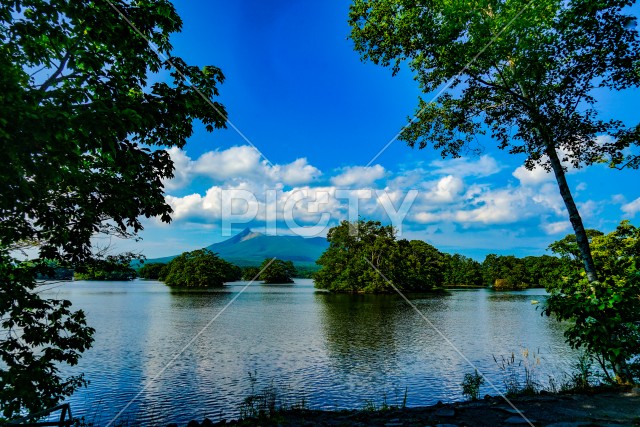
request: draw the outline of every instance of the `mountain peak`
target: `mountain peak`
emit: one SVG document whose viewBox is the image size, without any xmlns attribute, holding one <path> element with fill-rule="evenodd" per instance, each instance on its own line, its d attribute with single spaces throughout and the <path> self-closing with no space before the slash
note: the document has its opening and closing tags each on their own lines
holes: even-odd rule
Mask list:
<svg viewBox="0 0 640 427">
<path fill-rule="evenodd" d="M 240 242 L 252 239 L 263 235 L 262 233 L 253 231 L 249 228 L 245 228 L 245 229 L 235 237 L 239 237 L 238 242 Z"/>
</svg>

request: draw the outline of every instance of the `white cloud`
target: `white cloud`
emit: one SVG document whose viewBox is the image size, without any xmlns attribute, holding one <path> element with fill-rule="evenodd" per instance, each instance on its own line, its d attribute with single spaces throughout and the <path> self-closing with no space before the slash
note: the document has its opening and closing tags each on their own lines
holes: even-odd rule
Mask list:
<svg viewBox="0 0 640 427">
<path fill-rule="evenodd" d="M 488 155 L 484 155 L 477 158 L 473 158 L 463 157 L 455 159 L 441 160 L 434 160 L 429 165 L 434 168 L 431 172 L 437 174 L 454 175 L 460 177 L 474 176 L 477 177 L 486 177 L 494 174 L 498 172 L 502 169 L 495 159 Z"/>
<path fill-rule="evenodd" d="M 186 154 L 184 151 L 176 147 L 172 147 L 167 150 L 174 164 L 174 178 L 167 180 L 162 180 L 166 190 L 175 190 L 183 187 L 189 184 L 191 177 L 193 162 Z"/>
<path fill-rule="evenodd" d="M 524 193 L 510 189 L 502 189 L 504 190 L 489 191 L 478 197 L 475 203 L 482 204 L 478 208 L 467 210 L 460 210 L 456 212 L 454 217 L 457 221 L 465 223 L 474 223 L 474 222 L 486 224 L 511 223 L 530 215 L 530 211 L 525 209 L 528 199 Z"/>
<path fill-rule="evenodd" d="M 429 202 L 450 203 L 458 199 L 464 188 L 464 184 L 461 178 L 452 175 L 448 175 L 438 180 L 434 188 L 433 188 L 423 197 Z"/>
<path fill-rule="evenodd" d="M 294 162 L 280 166 L 279 164 L 271 168 L 270 173 L 271 178 L 275 181 L 280 181 L 287 185 L 299 185 L 308 183 L 316 179 L 322 175 L 321 171 L 315 167 L 309 164 L 306 158 L 298 158 Z"/>
<path fill-rule="evenodd" d="M 193 171 L 199 175 L 208 176 L 214 179 L 222 181 L 230 179 L 254 174 L 260 165 L 260 155 L 256 150 L 249 146 L 235 146 L 223 151 L 213 151 L 207 152 L 202 155 L 194 162 Z"/>
<path fill-rule="evenodd" d="M 385 175 L 385 169 L 380 165 L 373 165 L 375 166 L 364 167 L 360 166 L 348 167 L 342 169 L 342 173 L 331 178 L 331 182 L 338 187 L 352 187 L 356 186 L 363 187 L 370 186 L 376 181 L 384 177 Z"/>
<path fill-rule="evenodd" d="M 527 169 L 523 164 L 515 170 L 512 175 L 519 180 L 521 185 L 536 185 L 555 179 L 552 173 L 546 171 L 543 167 L 539 166 L 534 167 L 532 170 Z"/>
<path fill-rule="evenodd" d="M 620 207 L 623 212 L 631 217 L 634 217 L 636 213 L 640 212 L 640 197 L 630 202 L 625 204 Z"/>
<path fill-rule="evenodd" d="M 252 146 L 236 146 L 220 151 L 208 151 L 193 161 L 184 151 L 174 147 L 168 150 L 174 163 L 175 168 L 174 179 L 164 181 L 165 188 L 170 191 L 186 187 L 195 177 L 202 176 L 208 177 L 217 183 L 224 184 L 243 182 L 248 182 L 275 187 L 279 185 L 301 185 L 309 183 L 321 176 L 321 171 L 308 163 L 307 158 L 299 158 L 288 164 L 282 164 L 270 165 L 266 160 L 262 160 L 260 155 Z"/>
<path fill-rule="evenodd" d="M 562 233 L 566 233 L 571 227 L 570 221 L 565 220 L 561 221 L 546 223 L 541 224 L 541 228 L 544 230 L 547 235 L 552 235 Z"/>
</svg>

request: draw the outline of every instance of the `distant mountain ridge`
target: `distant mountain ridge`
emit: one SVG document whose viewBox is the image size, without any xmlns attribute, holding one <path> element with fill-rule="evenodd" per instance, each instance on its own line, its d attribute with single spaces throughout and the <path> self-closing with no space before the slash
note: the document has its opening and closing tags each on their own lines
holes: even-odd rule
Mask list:
<svg viewBox="0 0 640 427">
<path fill-rule="evenodd" d="M 205 247 L 215 253 L 225 260 L 240 266 L 258 266 L 267 258 L 276 258 L 287 261 L 291 261 L 298 267 L 314 267 L 316 261 L 329 245 L 325 237 L 304 238 L 300 236 L 271 236 L 246 228 L 238 234 L 224 241 Z M 180 254 L 148 260 L 145 263 L 167 263 Z"/>
</svg>

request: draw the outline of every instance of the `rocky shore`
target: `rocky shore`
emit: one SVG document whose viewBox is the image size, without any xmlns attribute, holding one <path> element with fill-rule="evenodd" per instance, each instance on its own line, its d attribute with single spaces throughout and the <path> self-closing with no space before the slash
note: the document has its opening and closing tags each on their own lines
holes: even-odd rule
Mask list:
<svg viewBox="0 0 640 427">
<path fill-rule="evenodd" d="M 589 427 L 640 426 L 640 387 L 611 390 L 598 390 L 587 393 L 573 394 L 550 394 L 516 397 L 510 400 L 515 409 L 501 397 L 487 397 L 483 400 L 475 402 L 462 402 L 415 408 L 395 409 L 379 411 L 335 411 L 301 410 L 279 412 L 271 418 L 221 421 L 215 423 L 207 419 L 201 422 L 191 421 L 187 427 L 252 426 L 379 426 L 387 427 L 414 426 L 426 427 L 501 426 Z M 176 423 L 167 427 L 179 427 Z"/>
</svg>

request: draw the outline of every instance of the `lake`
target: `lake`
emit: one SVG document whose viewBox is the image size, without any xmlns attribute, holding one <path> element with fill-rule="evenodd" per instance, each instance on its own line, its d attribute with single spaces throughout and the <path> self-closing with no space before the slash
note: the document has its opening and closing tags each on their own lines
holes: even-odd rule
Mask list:
<svg viewBox="0 0 640 427">
<path fill-rule="evenodd" d="M 160 282 L 137 280 L 130 282 L 71 282 L 44 292 L 46 296 L 72 300 L 74 308 L 85 310 L 90 325 L 96 329 L 95 342 L 76 367 L 65 369 L 65 373 L 84 372 L 91 383 L 69 399 L 75 416 L 84 416 L 98 425 L 105 425 L 139 394 L 118 420 L 163 425 L 208 417 L 214 420 L 237 417 L 241 401 L 251 393 L 251 373 L 256 391 L 273 384 L 284 401 L 294 403 L 303 399 L 311 409 L 363 408 L 369 401 L 379 406 L 385 398 L 388 404 L 401 404 L 406 389 L 408 407 L 463 399 L 460 384 L 465 373 L 474 371 L 453 346 L 503 391 L 505 376 L 496 361 L 515 353 L 516 361 L 531 364 L 537 379 L 545 384 L 552 375 L 558 382 L 570 373 L 578 355 L 564 343 L 564 324 L 543 316 L 531 300 L 545 301 L 546 293 L 541 289 L 500 293 L 485 289 L 450 290 L 446 295 L 410 294 L 409 299 L 448 340 L 450 344 L 398 295 L 376 296 L 333 295 L 315 291 L 312 280 L 298 279 L 294 285 L 266 285 L 254 283 L 232 301 L 248 282 L 234 282 L 219 290 L 180 292 L 171 290 Z M 486 383 L 480 394 L 499 394 Z M 528 349 L 530 357 L 521 356 Z"/>
</svg>

